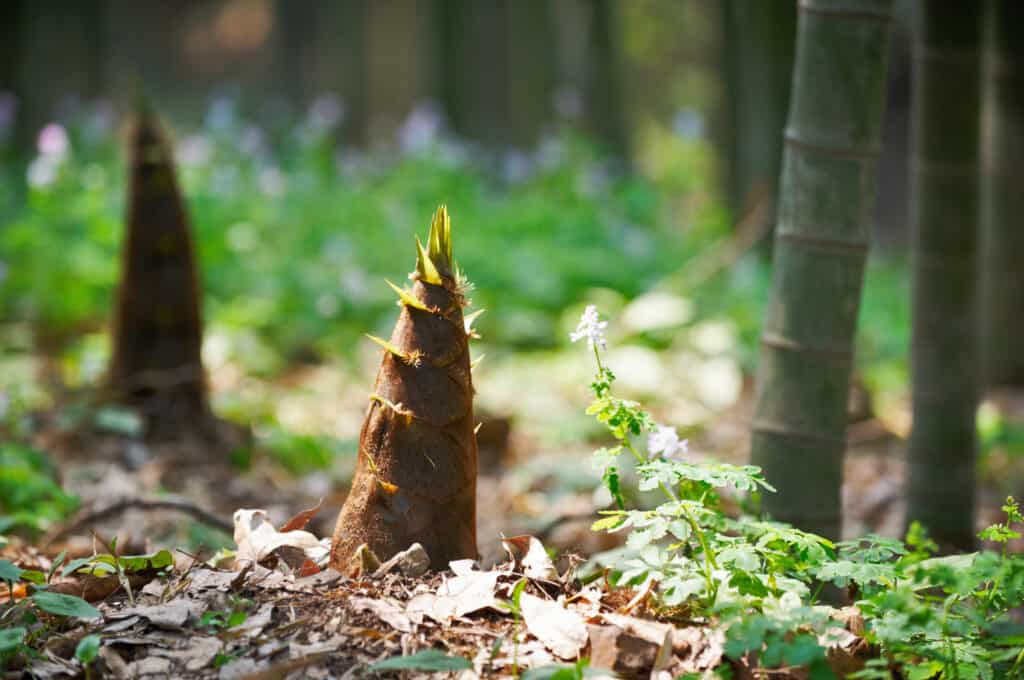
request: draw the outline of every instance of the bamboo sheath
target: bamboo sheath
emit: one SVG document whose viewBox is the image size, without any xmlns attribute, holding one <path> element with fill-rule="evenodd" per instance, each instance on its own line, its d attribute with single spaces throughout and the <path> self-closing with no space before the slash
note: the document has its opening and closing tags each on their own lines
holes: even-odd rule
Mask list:
<svg viewBox="0 0 1024 680">
<path fill-rule="evenodd" d="M 190 222 L 175 175 L 172 150 L 155 115 L 144 108 L 134 117 L 129 135 L 129 190 L 126 213 L 126 232 L 122 249 L 122 269 L 114 311 L 111 364 L 105 387 L 105 398 L 137 408 L 145 419 L 148 438 L 175 438 L 184 423 L 193 430 L 214 436 L 201 357 L 202 327 L 200 284 Z"/>
<path fill-rule="evenodd" d="M 432 569 L 445 569 L 452 560 L 477 557 L 476 514 L 477 447 L 472 407 L 474 392 L 469 354 L 471 328 L 467 328 L 462 285 L 451 255 L 450 220 L 444 206 L 434 215 L 427 250 L 421 246 L 411 289 L 392 288 L 399 294 L 401 310 L 390 340 L 373 339 L 384 348 L 381 364 L 360 437 L 357 467 L 348 497 L 338 517 L 332 544 L 331 565 L 346 573 L 358 565 L 363 545 L 383 560 L 419 542 L 429 555 Z"/>
</svg>

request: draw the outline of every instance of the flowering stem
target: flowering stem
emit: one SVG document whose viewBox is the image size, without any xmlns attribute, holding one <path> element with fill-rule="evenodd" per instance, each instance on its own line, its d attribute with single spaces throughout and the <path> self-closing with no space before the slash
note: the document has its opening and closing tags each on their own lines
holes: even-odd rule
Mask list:
<svg viewBox="0 0 1024 680">
<path fill-rule="evenodd" d="M 680 505 L 688 525 L 700 544 L 705 556 L 704 567 L 704 574 L 710 596 L 712 606 L 717 598 L 717 589 L 714 582 L 712 570 L 717 570 L 718 566 L 715 554 L 711 549 L 706 537 L 689 508 L 684 505 Z M 634 446 L 627 436 L 622 439 L 623 445 L 636 459 L 639 464 L 647 463 L 647 459 Z M 669 486 L 663 482 L 658 482 L 662 491 L 670 501 L 678 503 L 679 499 Z"/>
<path fill-rule="evenodd" d="M 717 598 L 717 587 L 714 580 L 713 571 L 719 568 L 715 554 L 694 515 L 686 505 L 680 503 L 677 494 L 663 481 L 659 481 L 660 488 L 663 493 L 670 501 L 678 504 L 693 535 L 697 538 L 705 557 L 703 564 L 704 575 L 710 597 L 710 604 L 714 605 Z M 649 459 L 639 452 L 630 439 L 628 433 L 619 438 L 623 447 L 631 453 L 639 464 L 645 464 Z M 600 337 L 591 344 L 599 374 L 603 378 L 606 372 L 600 357 Z M 597 319 L 595 311 L 594 322 Z M 599 393 L 598 397 L 605 396 Z"/>
<path fill-rule="evenodd" d="M 622 441 L 625 448 L 633 454 L 639 464 L 643 464 L 649 461 L 648 459 L 638 452 L 638 451 L 627 436 Z M 658 483 L 662 491 L 670 501 L 677 502 L 679 500 L 675 493 L 663 481 Z"/>
</svg>

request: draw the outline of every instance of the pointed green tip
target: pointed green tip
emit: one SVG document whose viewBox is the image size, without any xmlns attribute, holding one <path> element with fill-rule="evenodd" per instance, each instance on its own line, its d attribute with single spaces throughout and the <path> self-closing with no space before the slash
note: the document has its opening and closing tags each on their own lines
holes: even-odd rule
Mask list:
<svg viewBox="0 0 1024 680">
<path fill-rule="evenodd" d="M 141 88 L 136 92 L 135 101 L 135 114 L 142 120 L 148 120 L 152 115 L 152 107 L 148 97 L 146 95 Z"/>
<path fill-rule="evenodd" d="M 417 236 L 416 241 L 418 254 L 417 259 L 417 272 L 420 279 L 428 283 L 438 285 L 442 285 L 442 279 L 440 273 L 435 265 L 433 260 L 428 253 Z"/>
<path fill-rule="evenodd" d="M 398 286 L 385 278 L 386 284 L 399 296 L 401 304 L 424 311 L 432 311 L 411 292 Z"/>
<path fill-rule="evenodd" d="M 138 120 L 147 124 L 150 124 L 154 116 L 154 111 L 151 100 L 142 79 L 136 74 L 131 79 L 130 88 L 134 113 Z"/>
<path fill-rule="evenodd" d="M 403 360 L 407 358 L 406 353 L 388 341 L 376 336 L 369 334 L 364 334 L 367 338 L 375 343 L 391 354 Z"/>
<path fill-rule="evenodd" d="M 433 284 L 442 285 L 442 275 L 452 276 L 452 264 L 451 224 L 446 205 L 442 205 L 434 212 L 425 249 L 417 236 L 417 248 L 418 252 L 417 269 L 421 279 Z"/>
<path fill-rule="evenodd" d="M 452 259 L 451 236 L 451 220 L 446 205 L 442 204 L 436 210 L 432 220 L 430 232 L 430 256 L 435 259 L 435 263 L 450 268 Z"/>
</svg>

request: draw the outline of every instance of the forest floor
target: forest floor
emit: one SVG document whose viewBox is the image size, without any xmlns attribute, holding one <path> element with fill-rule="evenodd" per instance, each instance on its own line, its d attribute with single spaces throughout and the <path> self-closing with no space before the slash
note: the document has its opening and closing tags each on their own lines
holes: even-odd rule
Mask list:
<svg viewBox="0 0 1024 680">
<path fill-rule="evenodd" d="M 70 435 L 44 418 L 36 439 L 59 460 L 65 490 L 80 497 L 80 511 L 36 542 L 12 542 L 0 555 L 23 568 L 49 572 L 59 552 L 69 560 L 105 552 L 116 535 L 117 555 L 172 552 L 174 564 L 99 579 L 75 573 L 55 580 L 53 586 L 95 603 L 103 619 L 53 620 L 32 646 L 40 652 L 30 663 L 29 673 L 40 678 L 84 676 L 74 651 L 82 637 L 97 633 L 103 642 L 94 666 L 106 677 L 328 678 L 398 671 L 410 673 L 445 670 L 469 676 L 502 676 L 588 657 L 592 666 L 613 668 L 623 677 L 676 677 L 682 673 L 704 673 L 723 662 L 723 636 L 703 623 L 648 610 L 649 590 L 612 589 L 598 579 L 585 587 L 573 576 L 588 558 L 617 546 L 617 535 L 589 531 L 601 503 L 583 444 L 554 444 L 540 430 L 535 414 L 541 407 L 553 422 L 576 408 L 583 395 L 564 386 L 580 383 L 573 378 L 544 385 L 541 405 L 488 393 L 483 418 L 478 512 L 479 564 L 454 564 L 455 572 L 424 574 L 409 564 L 375 574 L 374 564 L 355 575 L 305 568 L 276 553 L 247 568 L 217 558 L 216 547 L 234 547 L 238 508 L 262 509 L 277 528 L 302 508 L 319 507 L 304 527 L 317 537 L 328 536 L 345 494 L 336 469 L 295 475 L 270 458 L 255 457 L 243 472 L 233 463 L 196 456 L 194 441 L 152 446 L 127 435 L 83 430 Z M 846 535 L 898 535 L 901 531 L 905 414 L 890 405 L 887 414 L 876 414 L 866 401 L 853 409 L 843 493 Z M 309 417 L 311 403 L 320 416 L 358 427 L 363 405 L 351 386 L 366 377 L 336 375 L 324 367 L 310 367 L 259 388 L 267 399 L 294 401 L 294 411 Z M 745 462 L 752 386 L 740 383 L 735 403 L 707 415 L 692 437 L 693 457 Z M 837 671 L 856 667 L 870 651 L 857 636 L 858 618 L 850 609 L 837 609 L 850 635 L 831 643 L 830 662 Z M 982 488 L 979 527 L 993 520 L 1007 489 L 989 482 Z M 554 564 L 538 566 L 533 541 L 560 556 Z M 435 649 L 395 667 L 386 660 Z M 737 677 L 755 677 L 747 666 L 732 661 Z M 1005 481 L 1021 471 L 1010 464 L 999 473 Z M 1017 400 L 1004 398 L 1003 409 L 1014 411 Z M 7 677 L 20 677 L 21 667 L 8 667 Z M 775 670 L 772 678 L 805 676 Z M 509 369 L 499 363 L 492 376 Z"/>
</svg>

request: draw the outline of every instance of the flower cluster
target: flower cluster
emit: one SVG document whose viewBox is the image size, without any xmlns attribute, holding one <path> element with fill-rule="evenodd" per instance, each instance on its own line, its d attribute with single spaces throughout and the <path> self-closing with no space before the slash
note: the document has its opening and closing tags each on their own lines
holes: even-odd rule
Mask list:
<svg viewBox="0 0 1024 680">
<path fill-rule="evenodd" d="M 589 348 L 599 347 L 601 349 L 607 349 L 607 344 L 604 335 L 604 330 L 608 325 L 608 321 L 600 321 L 597 310 L 595 305 L 588 305 L 585 310 L 575 331 L 569 334 L 571 341 L 575 342 L 586 337 Z"/>
<path fill-rule="evenodd" d="M 667 459 L 679 459 L 688 452 L 688 439 L 680 440 L 675 427 L 662 425 L 656 425 L 655 430 L 648 435 L 647 446 L 649 454 L 654 455 L 660 454 Z"/>
</svg>

